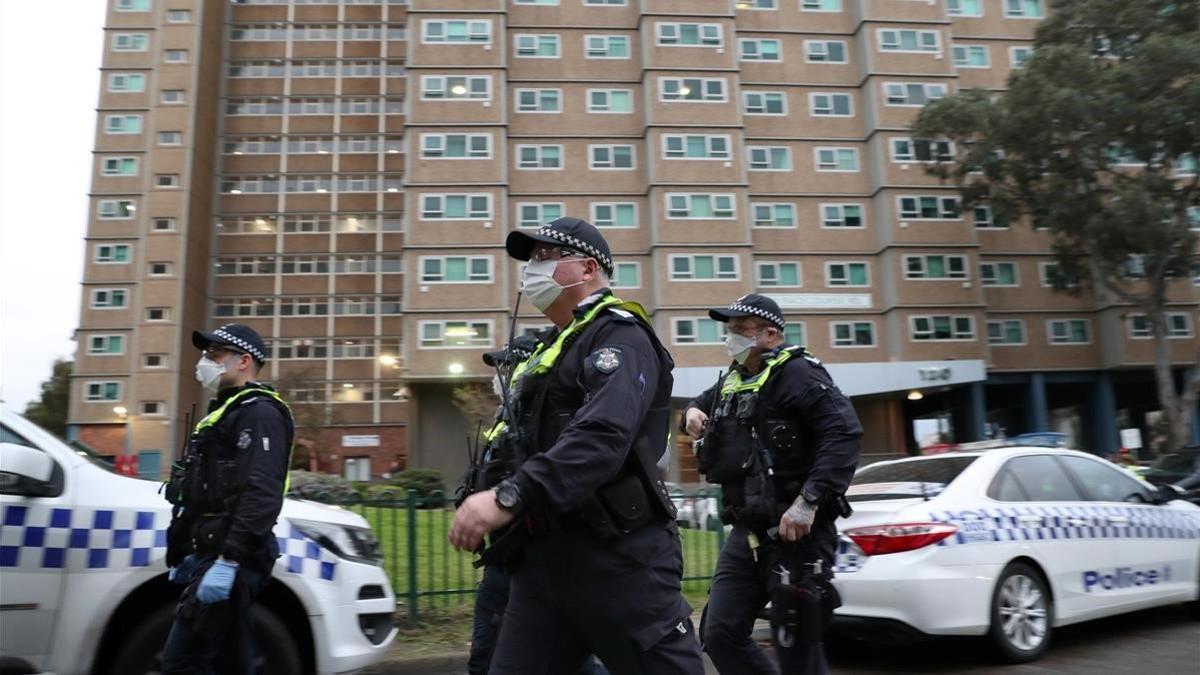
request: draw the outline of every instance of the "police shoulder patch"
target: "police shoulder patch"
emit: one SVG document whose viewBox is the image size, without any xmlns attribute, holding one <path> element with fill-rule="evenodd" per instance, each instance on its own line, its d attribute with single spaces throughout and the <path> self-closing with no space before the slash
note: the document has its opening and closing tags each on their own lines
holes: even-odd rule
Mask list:
<svg viewBox="0 0 1200 675">
<path fill-rule="evenodd" d="M 249 448 L 253 441 L 253 437 L 250 429 L 243 429 L 239 434 L 236 444 L 238 449 L 244 450 Z"/>
<path fill-rule="evenodd" d="M 601 372 L 607 374 L 612 373 L 621 366 L 621 349 L 614 347 L 604 347 L 593 353 L 592 357 L 595 367 Z"/>
</svg>

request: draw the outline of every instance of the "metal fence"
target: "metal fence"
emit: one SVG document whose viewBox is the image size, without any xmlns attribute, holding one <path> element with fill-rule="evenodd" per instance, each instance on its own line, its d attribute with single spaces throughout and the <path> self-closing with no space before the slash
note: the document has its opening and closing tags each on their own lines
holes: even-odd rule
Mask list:
<svg viewBox="0 0 1200 675">
<path fill-rule="evenodd" d="M 474 564 L 476 555 L 456 551 L 448 544 L 448 532 L 454 516 L 453 501 L 439 492 L 423 498 L 414 493 L 385 493 L 338 505 L 364 516 L 379 541 L 384 566 L 400 604 L 405 608 L 410 625 L 418 624 L 422 609 L 471 604 L 483 571 Z M 721 493 L 718 489 L 688 491 L 673 489 L 670 494 L 679 511 L 678 518 L 684 563 L 683 586 L 685 593 L 702 593 L 706 590 L 726 535 L 719 519 Z"/>
</svg>

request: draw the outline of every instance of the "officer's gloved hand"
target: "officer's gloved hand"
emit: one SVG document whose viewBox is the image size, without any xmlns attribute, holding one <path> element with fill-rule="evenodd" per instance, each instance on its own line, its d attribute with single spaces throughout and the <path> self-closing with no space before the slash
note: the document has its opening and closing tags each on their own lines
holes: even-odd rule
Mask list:
<svg viewBox="0 0 1200 675">
<path fill-rule="evenodd" d="M 190 584 L 194 578 L 196 571 L 200 564 L 200 558 L 195 554 L 190 554 L 177 566 L 169 568 L 168 573 L 168 577 L 169 581 L 183 585 Z"/>
<path fill-rule="evenodd" d="M 238 564 L 221 558 L 217 560 L 206 572 L 196 592 L 197 599 L 204 604 L 208 604 L 228 600 L 230 595 L 237 571 Z"/>
</svg>

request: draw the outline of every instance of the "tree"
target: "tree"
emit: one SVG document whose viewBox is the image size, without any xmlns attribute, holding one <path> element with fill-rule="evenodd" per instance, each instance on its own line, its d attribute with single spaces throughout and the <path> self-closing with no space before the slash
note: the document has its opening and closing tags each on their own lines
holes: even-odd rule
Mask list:
<svg viewBox="0 0 1200 675">
<path fill-rule="evenodd" d="M 52 373 L 49 379 L 42 383 L 40 399 L 29 403 L 26 407 L 24 414 L 27 419 L 56 435 L 62 437 L 66 435 L 69 406 L 71 376 L 74 362 L 57 358 L 52 367 Z"/>
<path fill-rule="evenodd" d="M 466 382 L 456 386 L 452 392 L 452 403 L 466 421 L 469 433 L 474 434 L 477 428 L 482 426 L 485 431 L 490 425 L 500 403 L 499 399 L 493 392 L 490 384 L 471 382 Z"/>
<path fill-rule="evenodd" d="M 1172 372 L 1165 313 L 1170 304 L 1170 290 L 1192 274 L 1198 259 L 1196 227 L 1200 214 L 1200 27 L 1200 4 L 1163 0 L 1060 0 L 1037 30 L 1033 55 L 1022 69 L 1013 72 L 1003 93 L 968 89 L 925 106 L 911 129 L 916 138 L 953 141 L 953 162 L 934 163 L 928 171 L 958 184 L 965 208 L 988 204 L 996 217 L 1049 230 L 1057 263 L 1051 279 L 1057 290 L 1078 293 L 1091 289 L 1102 306 L 1114 302 L 1131 305 L 1144 315 L 1154 343 L 1154 367 L 1159 403 L 1168 422 L 1170 448 L 1186 445 L 1188 419 L 1200 389 L 1200 345 L 1196 353 L 1197 366 L 1178 392 Z"/>
<path fill-rule="evenodd" d="M 332 412 L 327 412 L 327 405 L 322 402 L 305 402 L 294 398 L 291 392 L 306 391 L 314 384 L 324 387 L 324 379 L 314 367 L 295 370 L 285 370 L 273 385 L 288 403 L 292 410 L 295 429 L 295 449 L 292 459 L 292 467 L 312 471 L 319 471 L 321 457 L 327 453 L 321 448 L 321 430 L 334 423 L 335 417 Z"/>
</svg>

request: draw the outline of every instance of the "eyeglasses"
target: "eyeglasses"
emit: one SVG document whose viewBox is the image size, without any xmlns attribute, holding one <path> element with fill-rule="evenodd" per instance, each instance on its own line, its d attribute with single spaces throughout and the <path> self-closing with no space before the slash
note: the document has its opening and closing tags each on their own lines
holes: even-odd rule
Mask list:
<svg viewBox="0 0 1200 675">
<path fill-rule="evenodd" d="M 529 259 L 533 262 L 542 262 L 546 261 L 576 258 L 588 259 L 588 257 L 572 249 L 561 247 L 556 248 L 543 248 L 535 249 L 531 254 Z"/>
<path fill-rule="evenodd" d="M 238 355 L 246 355 L 246 352 L 223 346 L 210 345 L 210 346 L 204 349 L 202 354 L 210 359 L 214 359 L 224 353 L 230 353 Z"/>
</svg>

